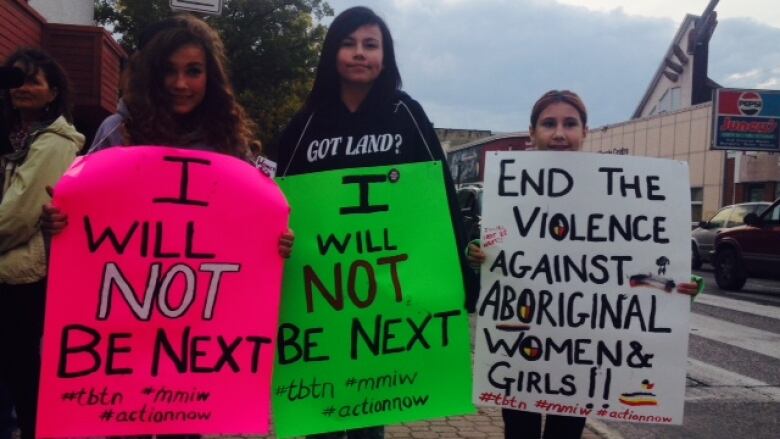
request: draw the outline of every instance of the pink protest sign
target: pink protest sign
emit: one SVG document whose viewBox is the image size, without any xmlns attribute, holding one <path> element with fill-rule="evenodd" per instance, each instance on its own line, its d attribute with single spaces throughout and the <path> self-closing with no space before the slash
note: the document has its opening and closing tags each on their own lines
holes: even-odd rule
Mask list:
<svg viewBox="0 0 780 439">
<path fill-rule="evenodd" d="M 266 433 L 268 422 L 271 378 L 283 264 L 278 252 L 278 237 L 286 230 L 289 208 L 277 185 L 246 162 L 220 154 L 162 147 L 113 148 L 78 160 L 56 186 L 54 203 L 68 215 L 69 226 L 53 240 L 49 275 L 38 424 L 38 437 L 61 437 L 188 433 L 213 434 Z"/>
</svg>

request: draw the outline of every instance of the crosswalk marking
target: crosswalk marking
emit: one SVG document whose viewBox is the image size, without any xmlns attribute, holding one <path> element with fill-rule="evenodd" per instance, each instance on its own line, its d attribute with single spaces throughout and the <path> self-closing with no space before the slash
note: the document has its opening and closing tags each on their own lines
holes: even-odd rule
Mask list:
<svg viewBox="0 0 780 439">
<path fill-rule="evenodd" d="M 697 296 L 694 303 L 704 304 L 726 309 L 743 312 L 751 314 L 780 320 L 780 307 L 775 307 L 748 302 L 709 294 L 702 294 Z"/>
<path fill-rule="evenodd" d="M 775 333 L 752 328 L 722 320 L 717 318 L 691 313 L 690 319 L 691 334 L 762 354 L 776 359 L 780 359 L 780 334 Z"/>
<path fill-rule="evenodd" d="M 688 377 L 699 384 L 687 387 L 686 392 L 686 401 L 715 400 L 730 400 L 776 402 L 780 402 L 780 387 L 763 382 L 689 357 L 687 371 Z"/>
</svg>

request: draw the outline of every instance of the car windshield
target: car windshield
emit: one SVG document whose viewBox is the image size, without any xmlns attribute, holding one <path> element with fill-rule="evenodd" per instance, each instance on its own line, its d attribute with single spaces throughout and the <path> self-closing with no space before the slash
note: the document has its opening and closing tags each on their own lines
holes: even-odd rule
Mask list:
<svg viewBox="0 0 780 439">
<path fill-rule="evenodd" d="M 713 218 L 711 218 L 709 222 L 711 227 L 719 228 L 724 227 L 727 220 L 728 219 L 732 209 L 731 207 L 727 207 L 718 212 Z"/>
<path fill-rule="evenodd" d="M 753 212 L 752 206 L 736 206 L 731 214 L 729 221 L 731 227 L 740 225 L 745 224 L 745 215 L 749 214 L 749 213 Z"/>
</svg>

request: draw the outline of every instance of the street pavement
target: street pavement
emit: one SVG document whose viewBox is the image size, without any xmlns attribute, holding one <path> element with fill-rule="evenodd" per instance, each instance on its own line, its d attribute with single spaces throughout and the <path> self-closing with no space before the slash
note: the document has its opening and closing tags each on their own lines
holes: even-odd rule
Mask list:
<svg viewBox="0 0 780 439">
<path fill-rule="evenodd" d="M 386 427 L 385 438 L 390 439 L 503 439 L 503 424 L 500 409 L 491 409 L 479 408 L 478 412 L 472 415 L 455 417 L 396 425 Z M 590 420 L 582 437 L 584 439 L 613 439 L 606 436 L 608 432 L 602 423 L 591 424 Z M 228 438 L 220 437 L 220 439 L 277 439 L 273 434 L 266 436 L 236 436 Z M 217 439 L 216 435 L 208 439 Z M 605 434 L 599 434 L 600 429 Z"/>
</svg>

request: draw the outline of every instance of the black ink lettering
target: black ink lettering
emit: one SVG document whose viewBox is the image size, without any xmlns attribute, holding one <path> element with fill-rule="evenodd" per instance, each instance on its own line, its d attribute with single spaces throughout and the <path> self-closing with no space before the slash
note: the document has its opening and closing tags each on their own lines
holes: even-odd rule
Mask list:
<svg viewBox="0 0 780 439">
<path fill-rule="evenodd" d="M 617 172 L 621 172 L 624 170 L 621 168 L 602 167 L 597 170 L 603 173 L 607 173 L 607 195 L 613 195 L 613 174 Z"/>
<path fill-rule="evenodd" d="M 132 349 L 128 346 L 120 347 L 116 346 L 117 339 L 130 339 L 133 335 L 130 333 L 117 333 L 115 334 L 109 334 L 108 339 L 108 348 L 106 360 L 106 375 L 124 375 L 131 374 L 133 370 L 130 368 L 114 368 L 114 358 L 117 353 L 130 353 Z"/>
<path fill-rule="evenodd" d="M 657 300 L 654 294 L 651 298 L 651 307 L 649 319 L 649 332 L 660 333 L 670 333 L 672 328 L 666 327 L 656 327 L 656 320 Z"/>
<path fill-rule="evenodd" d="M 371 205 L 369 202 L 369 183 L 383 183 L 387 181 L 387 175 L 361 175 L 359 176 L 344 176 L 342 180 L 342 184 L 359 184 L 360 204 L 357 206 L 343 207 L 339 210 L 341 215 L 354 214 L 364 214 L 389 211 L 389 204 Z"/>
<path fill-rule="evenodd" d="M 154 258 L 178 258 L 181 256 L 180 253 L 165 253 L 162 248 L 163 243 L 164 239 L 164 227 L 162 222 L 158 222 L 155 224 L 156 232 L 156 236 L 154 250 Z"/>
<path fill-rule="evenodd" d="M 506 165 L 514 163 L 516 161 L 513 159 L 505 159 L 500 161 L 500 172 L 498 184 L 498 196 L 515 196 L 520 195 L 516 192 L 510 192 L 506 190 L 505 183 L 507 181 L 516 180 L 516 176 L 510 176 L 506 175 Z"/>
<path fill-rule="evenodd" d="M 183 332 L 181 347 L 181 355 L 177 356 L 175 349 L 169 340 L 163 328 L 158 329 L 154 344 L 152 366 L 151 372 L 152 376 L 158 376 L 159 372 L 161 352 L 161 348 L 164 349 L 169 359 L 173 362 L 174 366 L 179 373 L 183 373 L 187 371 L 188 344 L 187 342 L 191 328 L 187 326 Z"/>
<path fill-rule="evenodd" d="M 666 229 L 663 225 L 666 219 L 665 217 L 654 217 L 653 222 L 653 232 L 654 242 L 664 244 L 669 243 L 669 239 L 661 236 Z"/>
<path fill-rule="evenodd" d="M 121 255 L 125 250 L 140 223 L 138 221 L 134 221 L 121 243 L 114 232 L 111 227 L 107 227 L 100 235 L 96 242 L 95 240 L 91 222 L 88 216 L 84 216 L 83 220 L 85 229 L 87 236 L 87 242 L 90 253 L 95 253 L 106 239 L 110 241 L 115 251 Z"/>
<path fill-rule="evenodd" d="M 655 176 L 646 176 L 647 188 L 647 199 L 657 201 L 662 201 L 666 199 L 665 195 L 659 194 L 655 192 L 661 188 L 655 182 L 659 181 L 661 177 Z"/>
<path fill-rule="evenodd" d="M 231 369 L 235 372 L 239 372 L 240 368 L 233 355 L 236 349 L 243 339 L 240 337 L 236 338 L 231 344 L 227 344 L 221 335 L 217 340 L 217 341 L 221 351 L 220 359 L 216 363 L 214 367 L 214 371 L 220 371 L 224 365 L 229 364 Z"/>
<path fill-rule="evenodd" d="M 252 352 L 251 371 L 253 373 L 257 373 L 259 370 L 259 364 L 260 356 L 262 345 L 271 343 L 271 339 L 266 337 L 252 336 L 247 336 L 246 339 L 249 342 L 254 344 Z"/>
<path fill-rule="evenodd" d="M 99 344 L 101 337 L 98 331 L 83 325 L 75 324 L 64 326 L 60 343 L 60 355 L 58 365 L 58 377 L 65 378 L 74 378 L 91 374 L 98 370 L 101 365 L 101 359 L 95 348 Z M 81 370 L 68 371 L 68 358 L 70 355 L 84 353 L 89 355 L 92 359 L 92 365 Z M 69 346 L 69 340 L 71 333 L 76 331 L 87 334 L 91 339 L 84 344 L 79 346 Z"/>
<path fill-rule="evenodd" d="M 624 198 L 628 196 L 628 190 L 633 190 L 636 198 L 642 198 L 640 180 L 639 176 L 633 176 L 633 182 L 628 182 L 625 175 L 621 175 L 620 178 L 621 193 Z"/>
<path fill-rule="evenodd" d="M 193 250 L 194 245 L 195 229 L 195 225 L 193 221 L 189 221 L 187 224 L 186 247 L 185 251 L 185 255 L 187 258 L 198 259 L 213 259 L 216 255 L 213 253 L 199 253 Z"/>
<path fill-rule="evenodd" d="M 188 198 L 189 172 L 189 164 L 192 163 L 204 165 L 210 165 L 212 161 L 196 158 L 167 156 L 162 159 L 171 162 L 182 163 L 182 170 L 181 174 L 179 195 L 178 198 L 154 198 L 153 203 L 170 203 L 204 207 L 209 205 L 206 201 L 197 200 Z"/>
<path fill-rule="evenodd" d="M 352 234 L 348 233 L 343 239 L 342 241 L 339 241 L 334 234 L 331 233 L 323 243 L 322 235 L 318 234 L 317 236 L 318 248 L 321 255 L 326 255 L 331 245 L 335 247 L 340 254 L 344 253 L 351 238 Z"/>
<path fill-rule="evenodd" d="M 431 314 L 427 314 L 420 325 L 418 326 L 412 319 L 406 318 L 407 322 L 412 330 L 413 334 L 407 345 L 406 349 L 407 351 L 411 349 L 417 341 L 422 344 L 425 349 L 430 349 L 430 344 L 426 340 L 423 334 L 426 327 L 432 318 Z"/>
<path fill-rule="evenodd" d="M 313 349 L 319 345 L 313 340 L 313 336 L 324 332 L 324 328 L 312 328 L 304 330 L 304 345 L 298 344 L 297 339 L 301 331 L 296 325 L 285 323 L 279 326 L 277 341 L 277 348 L 279 363 L 284 365 L 293 363 L 302 359 L 306 362 L 328 360 L 330 357 L 326 355 L 320 356 L 312 356 Z M 289 356 L 287 348 L 292 348 L 294 353 Z"/>
<path fill-rule="evenodd" d="M 507 276 L 507 269 L 505 257 L 505 251 L 501 250 L 492 264 L 489 269 L 490 272 L 494 272 L 496 268 L 500 268 L 503 276 Z"/>
<path fill-rule="evenodd" d="M 571 190 L 573 186 L 573 178 L 568 172 L 563 169 L 555 168 L 550 168 L 548 175 L 548 195 L 553 198 L 557 197 L 561 197 L 567 195 Z M 565 185 L 562 189 L 556 191 L 554 187 L 555 177 L 557 175 L 563 176 L 566 180 Z"/>
</svg>

